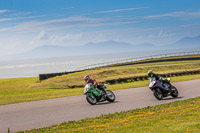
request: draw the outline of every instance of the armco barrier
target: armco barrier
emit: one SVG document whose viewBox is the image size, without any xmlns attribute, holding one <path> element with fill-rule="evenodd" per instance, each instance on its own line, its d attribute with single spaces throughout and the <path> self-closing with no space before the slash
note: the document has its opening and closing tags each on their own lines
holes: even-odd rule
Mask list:
<svg viewBox="0 0 200 133">
<path fill-rule="evenodd" d="M 60 76 L 72 73 L 81 72 L 79 71 L 70 71 L 72 72 L 67 72 L 53 73 L 43 74 L 39 74 L 39 79 L 40 81 L 53 77 Z"/>
<path fill-rule="evenodd" d="M 143 75 L 141 76 L 137 76 L 126 78 L 122 78 L 110 80 L 107 80 L 103 83 L 111 84 L 124 83 L 133 82 L 145 80 L 148 80 L 149 77 L 147 75 Z M 165 74 L 160 74 L 160 76 L 164 78 L 178 76 L 191 75 L 196 74 L 200 74 L 200 70 L 191 70 L 193 71 L 189 71 L 173 72 Z M 74 85 L 73 86 L 69 86 L 69 88 L 73 88 L 84 87 L 84 85 L 77 85 L 79 86 Z"/>
</svg>

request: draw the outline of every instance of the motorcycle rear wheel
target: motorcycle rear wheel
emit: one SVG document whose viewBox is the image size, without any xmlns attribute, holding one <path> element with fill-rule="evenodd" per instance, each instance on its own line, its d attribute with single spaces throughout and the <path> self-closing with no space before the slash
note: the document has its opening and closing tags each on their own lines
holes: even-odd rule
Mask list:
<svg viewBox="0 0 200 133">
<path fill-rule="evenodd" d="M 108 90 L 106 90 L 107 97 L 105 98 L 110 102 L 114 102 L 115 100 L 115 95 L 112 91 Z"/>
<path fill-rule="evenodd" d="M 92 105 L 95 105 L 97 102 L 97 100 L 94 96 L 93 98 L 88 95 L 87 94 L 86 99 L 88 102 L 89 103 Z"/>
<path fill-rule="evenodd" d="M 154 90 L 153 88 L 153 93 L 156 99 L 161 100 L 163 99 L 163 94 L 159 88 L 155 88 Z"/>
</svg>

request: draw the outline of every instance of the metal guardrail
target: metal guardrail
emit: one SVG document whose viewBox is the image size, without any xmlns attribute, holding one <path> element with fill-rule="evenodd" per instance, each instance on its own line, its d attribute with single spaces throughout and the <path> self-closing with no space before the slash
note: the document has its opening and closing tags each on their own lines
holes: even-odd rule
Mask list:
<svg viewBox="0 0 200 133">
<path fill-rule="evenodd" d="M 126 63 L 136 61 L 144 60 L 149 59 L 153 59 L 166 57 L 179 56 L 189 55 L 200 54 L 200 51 L 193 51 L 191 52 L 184 52 L 174 53 L 170 53 L 155 55 L 149 56 L 139 57 L 126 59 L 115 61 L 106 62 L 94 64 L 89 65 L 77 68 L 76 70 L 75 68 L 75 71 L 86 70 L 96 68 L 105 66 L 118 64 L 122 63 Z"/>
</svg>

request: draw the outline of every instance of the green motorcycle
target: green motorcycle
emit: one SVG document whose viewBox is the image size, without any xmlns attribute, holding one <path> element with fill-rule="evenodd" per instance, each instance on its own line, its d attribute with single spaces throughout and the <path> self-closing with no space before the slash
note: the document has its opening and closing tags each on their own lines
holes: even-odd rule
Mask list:
<svg viewBox="0 0 200 133">
<path fill-rule="evenodd" d="M 92 105 L 94 105 L 98 102 L 102 102 L 106 101 L 113 102 L 115 101 L 115 96 L 113 92 L 109 90 L 107 90 L 105 89 L 109 86 L 107 84 L 103 84 L 101 88 L 102 89 L 100 89 L 95 86 L 91 84 L 86 84 L 85 88 L 84 89 L 84 94 L 86 95 L 86 99 L 88 102 L 89 103 Z"/>
</svg>

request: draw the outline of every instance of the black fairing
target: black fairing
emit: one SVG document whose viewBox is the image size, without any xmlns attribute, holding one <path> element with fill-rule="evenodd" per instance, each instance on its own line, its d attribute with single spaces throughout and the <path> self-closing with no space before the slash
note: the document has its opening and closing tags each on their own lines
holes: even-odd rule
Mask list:
<svg viewBox="0 0 200 133">
<path fill-rule="evenodd" d="M 167 95 L 169 91 L 165 89 L 165 87 L 163 83 L 161 82 L 157 82 L 156 85 L 158 85 L 153 88 L 155 88 L 156 87 L 160 89 L 163 94 L 164 97 L 167 96 Z"/>
</svg>

